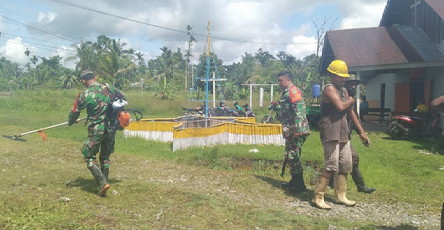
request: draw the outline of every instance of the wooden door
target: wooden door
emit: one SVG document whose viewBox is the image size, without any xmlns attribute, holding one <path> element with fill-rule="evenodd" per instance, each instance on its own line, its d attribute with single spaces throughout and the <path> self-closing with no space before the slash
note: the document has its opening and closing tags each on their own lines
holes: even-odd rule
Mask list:
<svg viewBox="0 0 444 230">
<path fill-rule="evenodd" d="M 395 88 L 395 112 L 410 112 L 410 84 L 407 82 L 402 82 L 400 83 L 396 83 Z"/>
</svg>

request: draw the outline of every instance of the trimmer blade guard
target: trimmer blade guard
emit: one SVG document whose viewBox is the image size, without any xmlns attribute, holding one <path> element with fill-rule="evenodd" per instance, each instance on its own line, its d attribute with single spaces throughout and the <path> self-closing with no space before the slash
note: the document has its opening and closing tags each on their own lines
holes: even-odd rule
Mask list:
<svg viewBox="0 0 444 230">
<path fill-rule="evenodd" d="M 2 135 L 2 137 L 13 140 L 22 142 L 26 142 L 28 140 L 23 139 L 20 137 L 19 137 L 16 135 L 11 136 L 7 135 Z"/>
</svg>

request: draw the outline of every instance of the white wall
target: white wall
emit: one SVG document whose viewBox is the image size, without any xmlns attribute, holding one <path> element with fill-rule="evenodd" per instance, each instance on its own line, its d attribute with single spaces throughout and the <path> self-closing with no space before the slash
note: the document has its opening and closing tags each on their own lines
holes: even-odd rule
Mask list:
<svg viewBox="0 0 444 230">
<path fill-rule="evenodd" d="M 395 105 L 395 84 L 399 82 L 409 82 L 409 72 L 405 70 L 401 70 L 396 73 L 389 73 L 379 74 L 367 82 L 365 86 L 367 99 L 369 101 L 378 101 L 379 106 L 380 94 L 380 90 L 381 84 L 386 83 L 385 94 L 385 108 L 390 108 L 393 112 Z M 444 67 L 439 68 L 428 68 L 426 71 L 426 80 L 432 80 L 432 100 L 444 94 Z"/>
<path fill-rule="evenodd" d="M 393 112 L 395 105 L 395 83 L 400 82 L 408 81 L 408 78 L 403 79 L 403 76 L 408 76 L 400 72 L 398 73 L 389 73 L 379 74 L 367 82 L 365 86 L 366 91 L 365 95 L 366 95 L 368 101 L 377 101 L 379 106 L 381 84 L 385 83 L 385 108 L 390 108 Z"/>
</svg>

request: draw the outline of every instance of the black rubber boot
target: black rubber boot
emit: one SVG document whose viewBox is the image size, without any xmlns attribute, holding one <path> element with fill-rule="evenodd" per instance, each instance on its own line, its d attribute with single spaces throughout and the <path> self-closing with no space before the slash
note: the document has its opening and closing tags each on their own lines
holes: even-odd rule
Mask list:
<svg viewBox="0 0 444 230">
<path fill-rule="evenodd" d="M 106 168 L 101 166 L 101 171 L 103 175 L 106 179 L 108 182 L 109 175 L 108 177 L 109 173 L 109 167 Z"/>
<path fill-rule="evenodd" d="M 367 187 L 365 184 L 364 179 L 360 171 L 358 166 L 353 166 L 353 169 L 351 174 L 354 182 L 356 185 L 359 193 L 360 192 L 367 193 L 371 193 L 375 191 L 377 189 Z"/>
<path fill-rule="evenodd" d="M 292 176 L 296 178 L 295 182 L 291 188 L 290 186 L 290 191 L 293 192 L 302 192 L 306 190 L 306 187 L 304 181 L 303 174 L 294 174 L 296 175 Z"/>
<path fill-rule="evenodd" d="M 334 174 L 330 179 L 329 184 L 328 182 L 328 186 L 332 189 L 334 188 Z"/>
<path fill-rule="evenodd" d="M 286 183 L 283 183 L 282 182 L 281 187 L 285 189 L 285 188 L 289 188 L 293 186 L 294 185 L 295 185 L 297 178 L 296 179 L 297 174 L 291 174 L 291 179 L 290 181 Z"/>
<path fill-rule="evenodd" d="M 100 169 L 95 163 L 94 165 L 93 165 L 89 167 L 88 168 L 94 177 L 97 182 L 99 186 L 99 191 L 98 195 L 102 196 L 102 197 L 106 195 L 106 192 L 109 187 L 110 187 L 106 178 Z"/>
</svg>

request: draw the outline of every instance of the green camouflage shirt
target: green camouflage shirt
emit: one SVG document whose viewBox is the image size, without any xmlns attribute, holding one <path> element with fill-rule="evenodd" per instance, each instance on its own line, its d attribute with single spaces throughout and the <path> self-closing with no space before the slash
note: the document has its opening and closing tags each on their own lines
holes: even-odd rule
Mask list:
<svg viewBox="0 0 444 230">
<path fill-rule="evenodd" d="M 71 114 L 75 113 L 79 113 L 81 110 L 86 109 L 88 118 L 89 126 L 96 126 L 95 129 L 106 129 L 108 130 L 113 129 L 111 125 L 114 121 L 110 121 L 107 116 L 107 112 L 110 101 L 111 103 L 111 98 L 115 98 L 118 97 L 125 100 L 124 94 L 114 87 L 107 84 L 101 84 L 96 82 L 88 86 L 88 87 L 77 99 L 77 111 L 71 111 Z"/>
<path fill-rule="evenodd" d="M 310 132 L 309 125 L 308 121 L 306 117 L 306 108 L 305 103 L 303 99 L 301 90 L 294 85 L 292 83 L 288 88 L 283 91 L 280 102 L 281 112 L 281 120 L 283 128 L 287 127 L 295 134 L 309 134 Z"/>
</svg>

